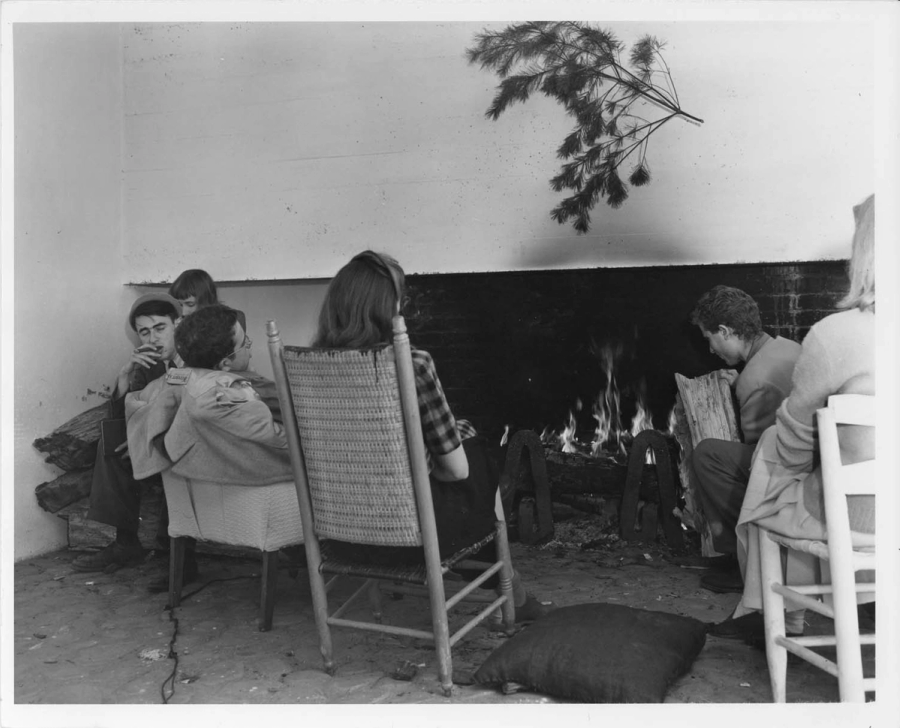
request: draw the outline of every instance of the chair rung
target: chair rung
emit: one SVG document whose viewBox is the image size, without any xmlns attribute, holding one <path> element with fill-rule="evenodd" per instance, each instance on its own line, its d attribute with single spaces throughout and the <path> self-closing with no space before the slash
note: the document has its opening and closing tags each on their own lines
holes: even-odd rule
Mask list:
<svg viewBox="0 0 900 728">
<path fill-rule="evenodd" d="M 834 619 L 834 613 L 831 607 L 820 600 L 814 599 L 788 587 L 776 583 L 771 585 L 772 590 L 781 595 L 788 598 L 793 602 L 818 613 L 830 618 Z"/>
<path fill-rule="evenodd" d="M 494 611 L 507 601 L 507 597 L 500 596 L 457 630 L 457 631 L 450 636 L 449 641 L 451 648 L 463 637 L 475 627 L 482 622 Z"/>
<path fill-rule="evenodd" d="M 327 621 L 329 625 L 361 629 L 369 631 L 386 633 L 404 636 L 414 637 L 433 641 L 434 637 L 431 632 L 370 622 L 366 622 L 329 617 Z"/>
<path fill-rule="evenodd" d="M 361 586 L 348 598 L 335 611 L 331 616 L 331 618 L 339 618 L 351 605 L 355 603 L 359 596 L 365 593 L 369 586 L 372 580 L 365 580 Z"/>
<path fill-rule="evenodd" d="M 875 692 L 876 688 L 876 678 L 863 678 L 863 687 L 866 692 Z"/>
<path fill-rule="evenodd" d="M 446 600 L 446 608 L 449 610 L 459 602 L 467 598 L 469 594 L 502 568 L 502 562 L 497 562 L 471 582 L 461 589 L 455 594 Z"/>
<path fill-rule="evenodd" d="M 797 643 L 796 639 L 787 638 L 782 636 L 777 636 L 774 641 L 779 645 L 813 665 L 835 677 L 838 677 L 838 669 L 836 663 Z"/>
</svg>

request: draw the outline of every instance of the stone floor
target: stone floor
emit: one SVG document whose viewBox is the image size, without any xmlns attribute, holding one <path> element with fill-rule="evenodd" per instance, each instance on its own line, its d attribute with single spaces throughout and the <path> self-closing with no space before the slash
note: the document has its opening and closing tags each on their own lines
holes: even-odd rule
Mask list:
<svg viewBox="0 0 900 728">
<path fill-rule="evenodd" d="M 146 584 L 160 573 L 166 561 L 150 556 L 143 565 L 111 574 L 83 574 L 71 570 L 72 552 L 63 551 L 16 563 L 14 587 L 14 701 L 16 706 L 74 704 L 315 704 L 428 704 L 445 705 L 558 703 L 551 697 L 525 692 L 508 695 L 473 684 L 457 685 L 451 698 L 443 697 L 438 686 L 434 653 L 428 645 L 413 639 L 337 629 L 333 631 L 337 673 L 331 678 L 322 670 L 305 569 L 292 576 L 285 563 L 280 571 L 273 630 L 264 634 L 257 630 L 259 566 L 255 561 L 209 556 L 200 557 L 202 591 L 188 586 L 183 603 L 173 612 L 165 610 L 167 595 L 149 595 Z M 702 571 L 674 566 L 664 545 L 629 544 L 613 539 L 584 549 L 577 539 L 567 542 L 564 528 L 557 527 L 557 540 L 540 547 L 512 543 L 513 560 L 533 594 L 562 606 L 587 602 L 607 602 L 692 616 L 708 623 L 728 617 L 738 598 L 737 594 L 716 595 L 699 587 Z M 765 653 L 738 641 L 710 637 L 689 672 L 671 686 L 664 704 L 763 704 L 771 702 Z M 805 663 L 789 668 L 788 702 L 814 704 L 838 701 L 836 680 Z M 480 626 L 454 649 L 454 673 L 462 683 L 505 638 Z M 426 603 L 410 597 L 386 602 L 386 620 L 428 622 Z M 395 672 L 407 662 L 415 666 L 412 680 L 395 679 Z M 578 532 L 578 518 L 572 520 L 568 533 Z M 178 659 L 167 658 L 171 647 Z"/>
</svg>

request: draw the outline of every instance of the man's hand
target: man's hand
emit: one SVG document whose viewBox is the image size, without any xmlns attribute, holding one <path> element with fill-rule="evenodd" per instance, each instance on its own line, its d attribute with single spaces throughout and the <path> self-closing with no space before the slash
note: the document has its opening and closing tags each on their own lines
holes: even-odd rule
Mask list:
<svg viewBox="0 0 900 728">
<path fill-rule="evenodd" d="M 160 355 L 159 350 L 154 346 L 149 344 L 145 344 L 133 350 L 132 355 L 121 371 L 122 374 L 127 375 L 131 373 L 138 366 L 148 369 L 155 365 L 159 361 Z"/>
<path fill-rule="evenodd" d="M 730 387 L 734 387 L 735 382 L 738 377 L 738 372 L 733 369 L 723 369 L 717 371 L 717 374 L 720 379 L 727 381 Z"/>
</svg>

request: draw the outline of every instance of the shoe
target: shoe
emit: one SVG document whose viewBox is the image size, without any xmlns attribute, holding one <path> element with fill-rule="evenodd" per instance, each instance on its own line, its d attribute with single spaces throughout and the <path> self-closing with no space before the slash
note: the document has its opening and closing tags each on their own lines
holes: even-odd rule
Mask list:
<svg viewBox="0 0 900 728">
<path fill-rule="evenodd" d="M 539 601 L 532 595 L 527 595 L 525 602 L 520 606 L 515 607 L 515 624 L 521 624 L 534 621 L 544 616 L 554 610 L 556 606 L 552 604 L 544 604 Z"/>
<path fill-rule="evenodd" d="M 721 622 L 711 624 L 707 629 L 707 633 L 714 636 L 729 639 L 739 639 L 744 640 L 762 637 L 764 640 L 764 624 L 761 612 L 752 612 L 736 619 L 730 616 Z"/>
<path fill-rule="evenodd" d="M 719 555 L 721 556 L 709 557 L 697 556 L 693 555 L 664 557 L 667 562 L 685 569 L 710 570 L 731 570 L 737 568 L 736 556 L 732 554 Z"/>
<path fill-rule="evenodd" d="M 139 542 L 127 545 L 115 540 L 99 552 L 82 555 L 73 560 L 72 566 L 75 571 L 82 572 L 99 572 L 112 573 L 120 568 L 139 565 L 144 559 L 144 551 Z"/>
<path fill-rule="evenodd" d="M 744 584 L 739 570 L 732 570 L 728 571 L 714 571 L 703 576 L 700 581 L 701 587 L 716 593 L 739 593 L 743 592 Z"/>
<path fill-rule="evenodd" d="M 197 581 L 199 577 L 199 572 L 197 563 L 195 559 L 185 558 L 183 570 L 182 587 L 187 584 Z M 153 594 L 168 593 L 169 589 L 169 574 L 168 571 L 155 578 L 148 584 L 147 591 Z"/>
</svg>

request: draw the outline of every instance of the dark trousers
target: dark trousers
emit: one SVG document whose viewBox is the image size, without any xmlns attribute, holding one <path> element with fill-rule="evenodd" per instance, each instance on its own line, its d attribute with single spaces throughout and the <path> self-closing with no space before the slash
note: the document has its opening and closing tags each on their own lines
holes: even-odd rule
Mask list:
<svg viewBox="0 0 900 728">
<path fill-rule="evenodd" d="M 710 526 L 714 548 L 720 553 L 737 553 L 735 529 L 750 476 L 750 468 L 755 445 L 712 439 L 707 439 L 698 443 L 691 456 L 691 481 L 696 487 L 699 503 Z"/>
<path fill-rule="evenodd" d="M 86 517 L 125 531 L 137 533 L 140 525 L 140 514 L 142 490 L 149 481 L 158 483 L 162 488 L 160 475 L 150 479 L 138 481 L 134 478 L 130 460 L 122 458 L 120 453 L 107 454 L 102 432 L 93 471 L 88 513 Z M 167 544 L 168 513 L 163 491 L 157 540 Z M 124 418 L 124 398 L 110 401 L 110 413 L 113 418 Z"/>
</svg>

